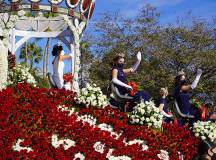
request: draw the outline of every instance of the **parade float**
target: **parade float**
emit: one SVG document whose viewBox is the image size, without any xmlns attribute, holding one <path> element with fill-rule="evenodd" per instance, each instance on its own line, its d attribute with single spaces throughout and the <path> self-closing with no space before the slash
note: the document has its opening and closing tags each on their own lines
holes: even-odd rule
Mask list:
<svg viewBox="0 0 216 160">
<path fill-rule="evenodd" d="M 143 159 L 182 160 L 190 160 L 197 157 L 200 138 L 204 139 L 208 138 L 214 142 L 216 138 L 215 130 L 216 126 L 208 123 L 208 132 L 205 132 L 205 128 L 203 123 L 197 123 L 194 128 L 194 132 L 187 127 L 179 127 L 176 123 L 168 124 L 163 123 L 161 114 L 152 101 L 138 104 L 131 113 L 125 113 L 111 107 L 108 102 L 108 98 L 104 95 L 99 87 L 95 84 L 87 84 L 86 88 L 79 89 L 78 78 L 78 74 L 80 67 L 80 38 L 90 19 L 94 9 L 95 4 L 95 0 L 51 0 L 47 2 L 36 0 L 24 1 L 15 0 L 11 1 L 0 1 L 1 28 L 3 32 L 0 43 L 1 56 L 0 61 L 0 120 L 0 159 L 4 160 L 9 159 L 65 159 L 96 159 L 125 160 L 130 159 L 139 160 Z M 60 39 L 69 49 L 75 48 L 71 74 L 73 78 L 72 84 L 72 91 L 62 89 L 44 88 L 37 87 L 37 83 L 29 72 L 29 69 L 15 64 L 13 56 L 8 59 L 8 50 L 14 55 L 20 46 L 32 37 L 38 37 L 43 38 L 48 37 Z M 50 12 L 58 15 L 54 17 L 44 17 L 43 15 Z M 7 70 L 11 64 L 16 69 L 12 73 Z M 16 36 L 22 37 L 17 41 Z"/>
</svg>

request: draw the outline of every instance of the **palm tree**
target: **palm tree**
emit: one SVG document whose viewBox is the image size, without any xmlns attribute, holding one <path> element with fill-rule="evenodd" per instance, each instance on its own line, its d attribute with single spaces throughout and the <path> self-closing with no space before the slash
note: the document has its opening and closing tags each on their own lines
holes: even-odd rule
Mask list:
<svg viewBox="0 0 216 160">
<path fill-rule="evenodd" d="M 47 74 L 48 70 L 49 55 L 49 50 L 50 42 L 50 38 L 48 38 L 47 41 L 44 51 L 43 60 L 43 77 L 44 79 Z"/>
<path fill-rule="evenodd" d="M 42 58 L 42 49 L 35 44 L 37 43 L 32 42 L 34 43 L 26 43 L 26 45 L 24 46 L 22 46 L 19 58 L 22 59 L 24 59 L 24 62 L 28 63 L 27 62 L 29 59 L 29 63 L 31 70 L 33 66 L 33 63 L 39 63 Z"/>
</svg>

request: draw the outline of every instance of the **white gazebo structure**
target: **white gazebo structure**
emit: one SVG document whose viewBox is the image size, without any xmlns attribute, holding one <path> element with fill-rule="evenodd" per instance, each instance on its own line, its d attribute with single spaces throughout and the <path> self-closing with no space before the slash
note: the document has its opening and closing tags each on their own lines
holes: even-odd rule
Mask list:
<svg viewBox="0 0 216 160">
<path fill-rule="evenodd" d="M 15 54 L 19 47 L 31 38 L 56 38 L 62 41 L 74 54 L 72 60 L 72 67 L 73 81 L 72 90 L 79 92 L 78 75 L 80 68 L 80 39 L 83 32 L 84 31 L 93 12 L 95 4 L 95 0 L 51 0 L 47 1 L 35 0 L 12 0 L 8 1 L 4 0 L 0 0 L 0 90 L 4 88 L 4 85 L 7 79 L 8 66 L 7 55 L 9 50 L 13 54 Z M 43 16 L 51 13 L 55 16 Z M 17 41 L 17 36 L 22 37 Z"/>
</svg>

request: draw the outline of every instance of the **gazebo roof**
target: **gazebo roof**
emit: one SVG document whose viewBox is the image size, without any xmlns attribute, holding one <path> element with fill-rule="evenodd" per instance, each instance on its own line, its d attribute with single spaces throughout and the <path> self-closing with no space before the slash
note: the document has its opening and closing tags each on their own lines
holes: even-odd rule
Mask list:
<svg viewBox="0 0 216 160">
<path fill-rule="evenodd" d="M 0 13 L 13 13 L 21 10 L 33 12 L 50 12 L 68 15 L 68 16 L 75 17 L 82 21 L 87 21 L 91 18 L 92 12 L 93 14 L 95 4 L 95 0 L 50 0 L 46 1 L 36 0 L 23 0 L 25 1 L 19 0 L 12 0 L 8 1 L 4 0 L 0 0 Z"/>
</svg>

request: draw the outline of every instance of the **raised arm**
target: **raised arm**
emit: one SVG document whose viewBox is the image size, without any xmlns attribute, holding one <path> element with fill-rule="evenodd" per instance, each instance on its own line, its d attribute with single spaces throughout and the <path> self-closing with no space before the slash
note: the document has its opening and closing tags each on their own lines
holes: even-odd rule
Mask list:
<svg viewBox="0 0 216 160">
<path fill-rule="evenodd" d="M 72 58 L 72 54 L 67 54 L 61 53 L 59 56 L 59 61 L 63 61 L 67 59 L 71 59 Z M 65 51 L 60 51 L 63 52 Z"/>
<path fill-rule="evenodd" d="M 191 85 L 183 85 L 181 88 L 182 91 L 187 91 L 191 89 L 195 89 L 197 86 L 202 74 L 202 70 L 200 69 L 198 69 L 197 72 L 196 78 L 195 79 L 192 83 Z"/>
<path fill-rule="evenodd" d="M 131 73 L 135 72 L 140 64 L 141 60 L 141 52 L 138 52 L 137 55 L 137 60 L 135 64 L 130 68 L 129 69 L 125 69 L 123 70 L 125 74 L 126 72 L 126 74 L 129 73 L 133 72 Z"/>
</svg>

